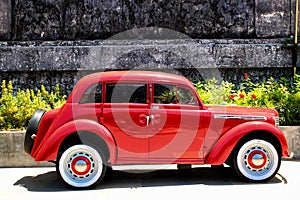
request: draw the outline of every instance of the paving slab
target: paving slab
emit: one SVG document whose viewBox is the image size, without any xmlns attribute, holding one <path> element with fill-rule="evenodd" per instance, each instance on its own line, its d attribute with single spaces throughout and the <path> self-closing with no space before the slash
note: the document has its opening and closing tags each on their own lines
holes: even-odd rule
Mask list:
<svg viewBox="0 0 300 200">
<path fill-rule="evenodd" d="M 222 169 L 214 169 L 207 166 L 193 166 L 192 173 L 185 175 L 180 175 L 177 173 L 176 166 L 172 165 L 143 167 L 136 166 L 136 170 L 129 170 L 129 168 L 114 168 L 113 174 L 105 179 L 101 184 L 93 189 L 81 190 L 74 190 L 69 188 L 58 178 L 54 167 L 26 168 L 0 168 L 0 199 L 28 199 L 57 198 L 62 199 L 66 198 L 79 199 L 107 199 L 111 200 L 118 199 L 160 199 L 164 198 L 173 199 L 196 198 L 219 199 L 223 198 L 238 199 L 251 199 L 255 198 L 260 199 L 264 198 L 273 199 L 281 199 L 289 197 L 297 199 L 300 182 L 300 162 L 294 161 L 283 161 L 279 172 L 273 179 L 266 183 L 257 184 L 241 182 L 228 166 Z"/>
</svg>

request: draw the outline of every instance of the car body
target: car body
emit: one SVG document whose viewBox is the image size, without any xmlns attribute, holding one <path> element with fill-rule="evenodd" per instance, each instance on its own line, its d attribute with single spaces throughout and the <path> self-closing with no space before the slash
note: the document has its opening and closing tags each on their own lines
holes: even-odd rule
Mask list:
<svg viewBox="0 0 300 200">
<path fill-rule="evenodd" d="M 183 165 L 200 164 L 221 165 L 225 163 L 233 167 L 239 176 L 248 181 L 260 182 L 269 180 L 276 174 L 280 167 L 281 157 L 288 157 L 288 148 L 285 136 L 277 127 L 278 123 L 278 112 L 274 109 L 231 106 L 214 106 L 204 105 L 191 82 L 182 76 L 160 72 L 144 71 L 114 71 L 110 72 L 101 72 L 88 75 L 79 80 L 66 102 L 61 108 L 48 111 L 37 110 L 29 121 L 24 142 L 25 151 L 31 155 L 36 161 L 56 161 L 57 172 L 68 185 L 81 188 L 95 185 L 102 180 L 106 172 L 112 165 L 145 164 L 174 164 Z"/>
</svg>

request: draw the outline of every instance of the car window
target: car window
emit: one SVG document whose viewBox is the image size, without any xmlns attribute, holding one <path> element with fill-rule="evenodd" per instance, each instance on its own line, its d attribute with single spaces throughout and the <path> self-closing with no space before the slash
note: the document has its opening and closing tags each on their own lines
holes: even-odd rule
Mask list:
<svg viewBox="0 0 300 200">
<path fill-rule="evenodd" d="M 181 87 L 178 87 L 177 94 L 178 103 L 181 104 L 186 104 L 193 105 L 197 104 L 197 100 L 194 94 L 190 89 Z"/>
<path fill-rule="evenodd" d="M 176 87 L 176 85 L 166 84 L 161 84 L 155 83 L 154 86 L 154 103 L 163 104 L 186 104 L 193 105 L 197 104 L 197 99 L 191 90 L 187 88 L 183 87 Z"/>
<path fill-rule="evenodd" d="M 106 103 L 140 103 L 144 104 L 146 103 L 147 95 L 147 86 L 146 84 L 138 83 L 110 83 L 106 84 Z"/>
<path fill-rule="evenodd" d="M 81 104 L 86 103 L 102 103 L 102 85 L 101 83 L 97 83 L 90 86 L 84 93 L 80 101 Z"/>
<path fill-rule="evenodd" d="M 176 87 L 175 85 L 167 84 L 161 84 L 155 83 L 154 86 L 154 103 L 163 104 L 175 104 L 177 103 L 176 94 Z"/>
</svg>

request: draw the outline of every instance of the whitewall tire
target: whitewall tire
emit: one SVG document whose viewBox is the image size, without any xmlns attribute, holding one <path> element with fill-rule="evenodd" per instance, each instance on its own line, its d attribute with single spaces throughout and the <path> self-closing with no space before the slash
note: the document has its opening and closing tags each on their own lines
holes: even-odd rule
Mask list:
<svg viewBox="0 0 300 200">
<path fill-rule="evenodd" d="M 105 174 L 106 170 L 105 159 L 102 152 L 88 145 L 80 144 L 69 147 L 65 150 L 61 155 L 58 162 L 58 166 L 59 173 L 64 182 L 73 187 L 79 188 L 83 188 L 92 186 L 96 184 L 101 181 Z"/>
<path fill-rule="evenodd" d="M 273 144 L 267 141 L 259 139 L 253 139 L 248 141 L 238 148 L 234 157 L 233 164 L 235 170 L 239 176 L 247 180 L 257 182 L 263 182 L 268 180 L 274 177 L 278 171 L 280 166 L 281 159 L 276 149 Z"/>
</svg>

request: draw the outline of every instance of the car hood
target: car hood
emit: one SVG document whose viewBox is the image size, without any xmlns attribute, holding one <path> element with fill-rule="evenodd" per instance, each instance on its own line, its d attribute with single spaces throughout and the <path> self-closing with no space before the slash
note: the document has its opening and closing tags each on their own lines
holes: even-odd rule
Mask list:
<svg viewBox="0 0 300 200">
<path fill-rule="evenodd" d="M 264 116 L 269 115 L 278 116 L 278 112 L 274 109 L 266 108 L 250 107 L 246 106 L 229 106 L 211 105 L 206 105 L 207 109 L 212 112 L 215 113 L 230 115 L 237 115 Z"/>
</svg>

